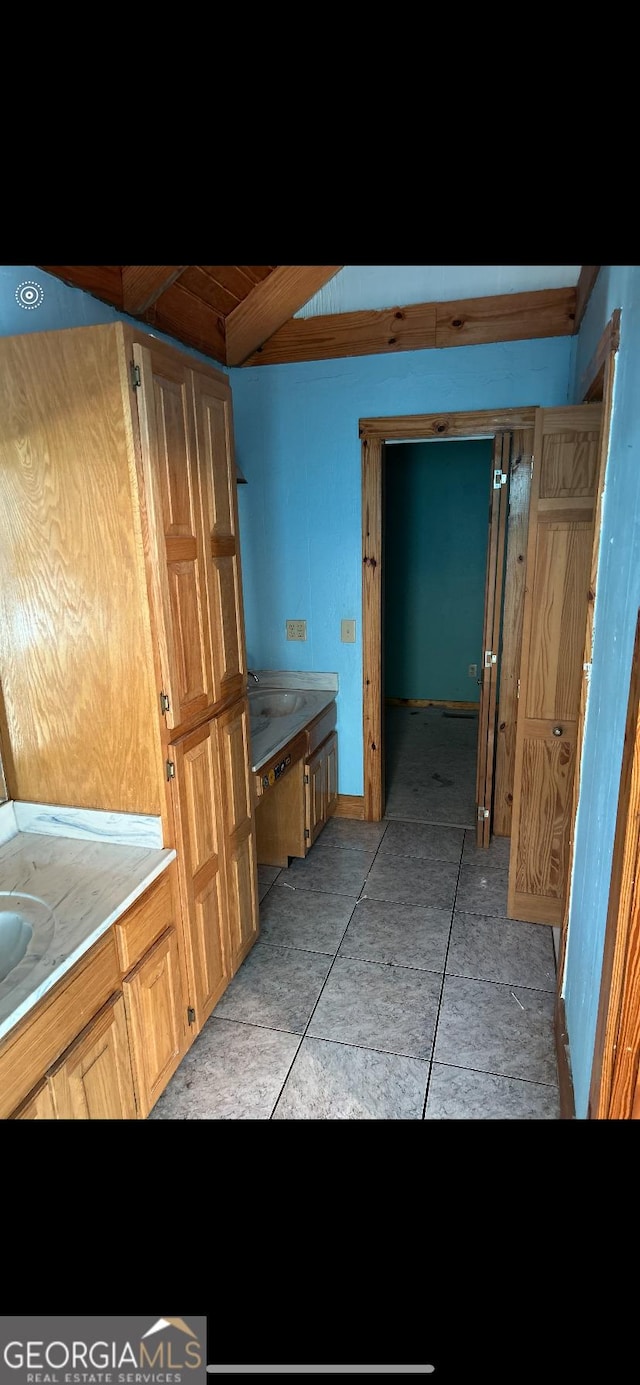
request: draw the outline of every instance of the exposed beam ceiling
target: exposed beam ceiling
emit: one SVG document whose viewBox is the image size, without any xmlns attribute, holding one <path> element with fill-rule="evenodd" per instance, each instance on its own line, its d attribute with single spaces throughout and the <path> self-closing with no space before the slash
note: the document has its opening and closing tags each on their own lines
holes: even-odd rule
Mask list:
<svg viewBox="0 0 640 1385">
<path fill-rule="evenodd" d="M 151 307 L 161 295 L 168 289 L 188 266 L 157 266 L 122 266 L 122 299 L 124 311 L 133 315 L 141 314 Z"/>
<path fill-rule="evenodd" d="M 343 266 L 279 266 L 225 318 L 226 362 L 229 366 L 240 365 L 281 327 L 331 279 L 336 275 Z"/>
</svg>

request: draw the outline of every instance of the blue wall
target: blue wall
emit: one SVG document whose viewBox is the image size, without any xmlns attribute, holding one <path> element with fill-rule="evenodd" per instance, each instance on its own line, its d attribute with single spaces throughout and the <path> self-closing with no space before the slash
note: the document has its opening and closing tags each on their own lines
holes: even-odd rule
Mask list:
<svg viewBox="0 0 640 1385">
<path fill-rule="evenodd" d="M 610 441 L 602 514 L 601 541 L 594 616 L 594 643 L 581 766 L 580 800 L 576 826 L 568 942 L 563 986 L 577 1117 L 586 1118 L 597 1013 L 633 643 L 640 599 L 640 286 L 640 266 L 615 266 L 602 269 L 585 315 L 576 355 L 574 397 L 577 403 L 581 396 L 579 385 L 603 329 L 615 308 L 621 308 L 620 346 L 617 359 Z"/>
<path fill-rule="evenodd" d="M 478 676 L 468 677 L 469 663 L 481 669 L 489 506 L 493 444 L 492 439 L 410 443 L 386 447 L 385 461 L 384 569 L 385 573 L 384 616 L 385 695 L 392 698 L 479 702 Z"/>
<path fill-rule="evenodd" d="M 363 794 L 361 598 L 361 450 L 358 427 L 360 417 L 531 406 L 567 405 L 576 338 L 561 338 L 400 353 L 288 365 L 241 368 L 231 371 L 238 462 L 249 484 L 239 489 L 247 641 L 250 667 L 338 672 L 339 792 L 351 795 Z M 307 619 L 308 642 L 287 642 L 284 623 L 288 618 Z M 355 645 L 340 642 L 340 619 L 351 618 L 357 621 Z"/>
</svg>

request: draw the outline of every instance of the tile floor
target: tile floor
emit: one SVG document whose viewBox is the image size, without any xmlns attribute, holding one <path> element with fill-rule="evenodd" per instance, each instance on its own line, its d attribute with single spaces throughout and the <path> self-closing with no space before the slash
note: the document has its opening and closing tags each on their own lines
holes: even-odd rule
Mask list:
<svg viewBox="0 0 640 1385">
<path fill-rule="evenodd" d="M 559 1119 L 559 1108 L 553 1022 L 556 978 L 552 929 L 506 918 L 508 839 L 494 839 L 486 852 L 476 850 L 473 830 L 476 719 L 443 718 L 440 709 L 393 709 L 388 718 L 387 812 L 379 824 L 332 818 L 306 860 L 294 860 L 288 869 L 260 867 L 261 935 L 151 1114 L 150 1119 Z"/>
</svg>

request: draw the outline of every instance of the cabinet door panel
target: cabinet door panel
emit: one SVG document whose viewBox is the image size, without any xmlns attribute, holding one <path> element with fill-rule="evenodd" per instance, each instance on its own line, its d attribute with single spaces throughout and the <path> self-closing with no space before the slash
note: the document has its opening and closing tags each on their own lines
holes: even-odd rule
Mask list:
<svg viewBox="0 0 640 1385">
<path fill-rule="evenodd" d="M 151 552 L 163 691 L 168 695 L 167 726 L 175 727 L 202 713 L 215 699 L 214 692 L 205 557 L 199 489 L 190 369 L 168 351 L 134 344 L 134 359 L 140 370 L 141 383 L 137 393 L 146 502 Z"/>
<path fill-rule="evenodd" d="M 249 716 L 247 700 L 243 699 L 218 718 L 221 753 L 222 781 L 225 818 L 225 843 L 229 905 L 229 920 L 234 971 L 257 937 L 259 927 L 255 827 L 250 765 Z"/>
<path fill-rule="evenodd" d="M 186 1047 L 185 1015 L 186 1011 L 181 978 L 178 940 L 175 928 L 170 928 L 162 935 L 123 983 L 123 990 L 139 1116 L 146 1117 L 180 1062 Z"/>
<path fill-rule="evenodd" d="M 212 720 L 171 747 L 176 769 L 173 788 L 181 851 L 179 855 L 180 882 L 185 915 L 188 920 L 187 937 L 187 958 L 191 992 L 196 1002 L 196 1025 L 199 1030 L 226 987 L 231 976 L 222 832 L 223 812 L 220 788 L 220 767 L 216 721 Z"/>
<path fill-rule="evenodd" d="M 227 380 L 217 382 L 193 372 L 193 396 L 196 425 L 197 461 L 202 509 L 202 522 L 206 555 L 215 691 L 215 701 L 245 692 L 246 665 L 238 525 L 231 392 Z"/>
<path fill-rule="evenodd" d="M 12 1119 L 57 1119 L 50 1085 L 46 1082 L 27 1099 L 13 1115 Z"/>
<path fill-rule="evenodd" d="M 327 819 L 335 812 L 338 796 L 338 765 L 337 734 L 333 734 L 327 741 L 325 749 L 326 769 L 325 784 L 326 794 L 325 815 Z"/>
<path fill-rule="evenodd" d="M 49 1075 L 52 1092 L 58 1119 L 136 1119 L 136 1107 L 131 1071 L 124 1003 L 120 995 L 107 1004 L 63 1056 L 59 1064 Z"/>
<path fill-rule="evenodd" d="M 320 832 L 325 822 L 326 784 L 326 764 L 323 746 L 306 765 L 306 828 L 308 832 L 307 849 L 313 844 Z"/>
</svg>

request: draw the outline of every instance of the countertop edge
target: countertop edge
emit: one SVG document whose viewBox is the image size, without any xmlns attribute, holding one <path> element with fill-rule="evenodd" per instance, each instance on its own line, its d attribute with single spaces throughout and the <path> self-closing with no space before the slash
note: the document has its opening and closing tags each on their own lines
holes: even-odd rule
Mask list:
<svg viewBox="0 0 640 1385">
<path fill-rule="evenodd" d="M 26 997 L 17 1006 L 0 1024 L 0 1044 L 15 1026 L 62 978 L 108 930 L 170 865 L 177 855 L 175 848 L 167 848 L 165 858 L 154 865 L 147 874 L 124 898 L 99 925 L 95 926 L 92 930 L 56 968 Z"/>
<path fill-rule="evenodd" d="M 306 727 L 316 720 L 336 699 L 337 695 L 334 690 L 323 688 L 306 689 L 315 694 L 325 693 L 326 697 L 322 704 L 310 715 L 302 716 L 301 713 L 295 714 L 290 718 L 282 718 L 283 722 L 288 721 L 288 726 L 283 728 L 283 733 L 279 739 L 275 740 L 256 762 L 251 764 L 251 773 L 259 775 L 264 765 Z"/>
</svg>

